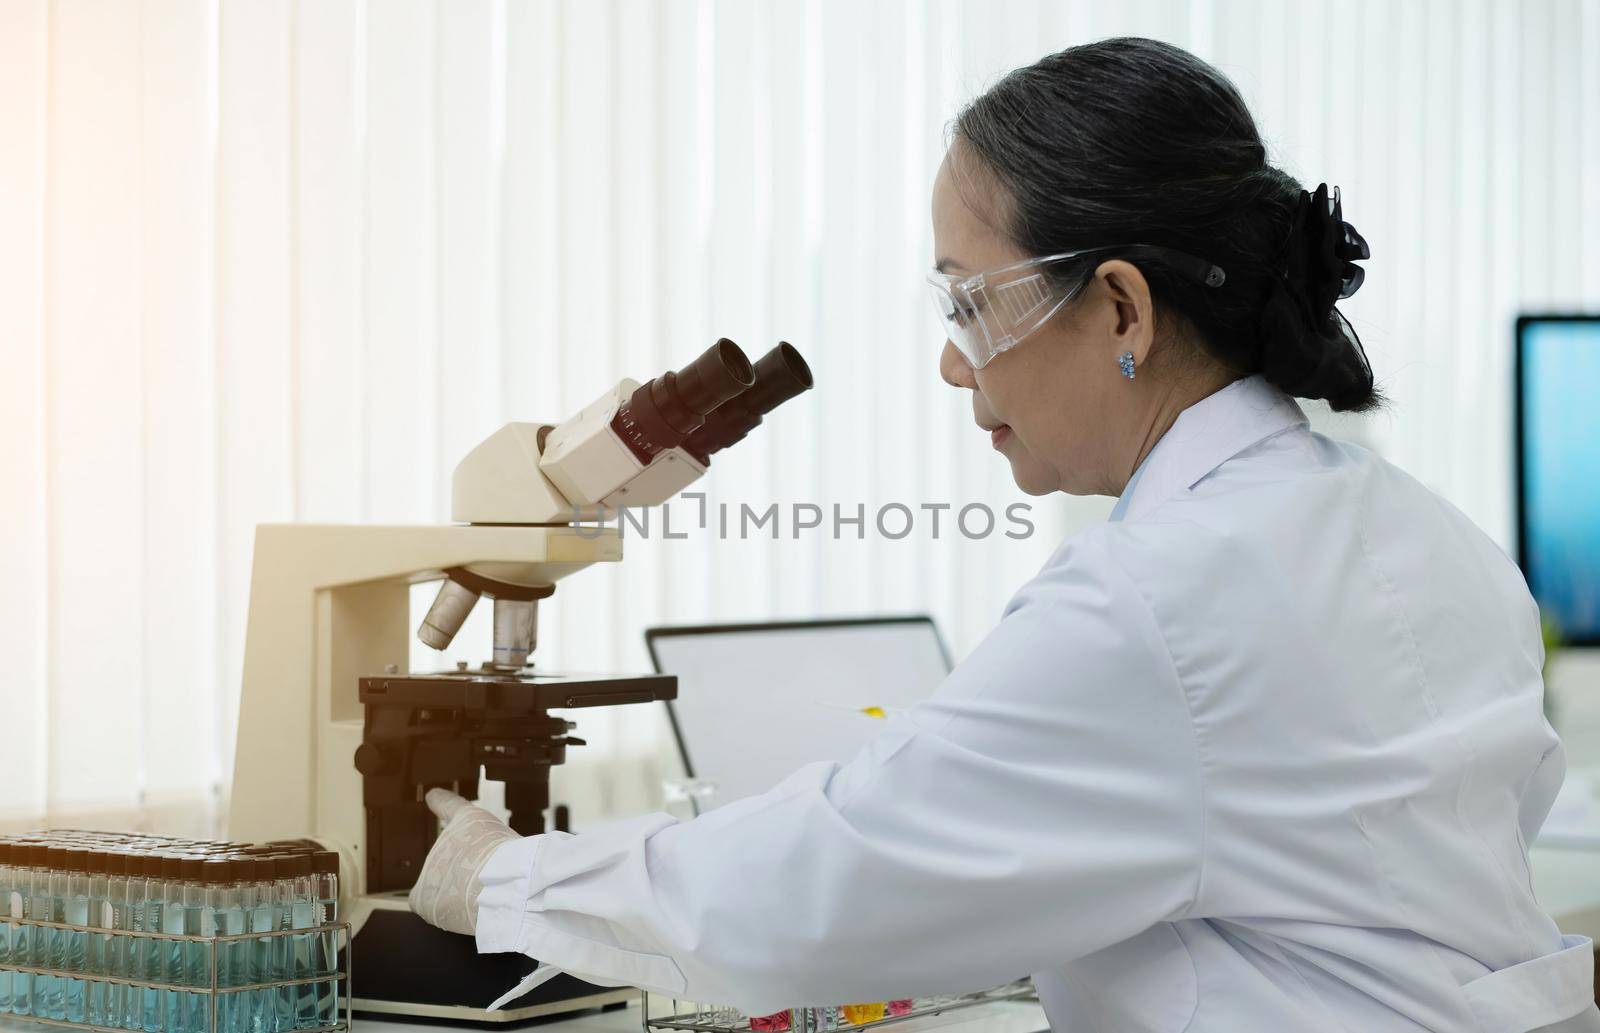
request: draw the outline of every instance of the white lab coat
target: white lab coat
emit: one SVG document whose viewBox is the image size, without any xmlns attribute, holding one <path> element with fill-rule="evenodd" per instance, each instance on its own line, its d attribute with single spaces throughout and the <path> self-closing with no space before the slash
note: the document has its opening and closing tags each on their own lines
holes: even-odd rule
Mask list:
<svg viewBox="0 0 1600 1033">
<path fill-rule="evenodd" d="M 1311 433 L 1296 402 L 1257 377 L 1237 382 L 1186 410 L 1148 456 L 1116 519 L 1068 539 L 1009 602 L 997 627 L 924 703 L 897 718 L 850 764 L 811 764 L 764 795 L 729 804 L 689 823 L 654 814 L 571 836 L 554 833 L 502 846 L 484 870 L 477 939 L 480 951 L 521 951 L 583 978 L 771 1012 L 790 1005 L 888 999 L 979 989 L 1031 973 L 1056 1033 L 1317 1033 L 1600 1031 L 1590 941 L 1562 935 L 1532 896 L 1526 846 L 1544 819 L 1565 771 L 1561 745 L 1542 714 L 1541 644 L 1535 607 L 1513 562 L 1454 508 L 1370 452 Z"/>
</svg>

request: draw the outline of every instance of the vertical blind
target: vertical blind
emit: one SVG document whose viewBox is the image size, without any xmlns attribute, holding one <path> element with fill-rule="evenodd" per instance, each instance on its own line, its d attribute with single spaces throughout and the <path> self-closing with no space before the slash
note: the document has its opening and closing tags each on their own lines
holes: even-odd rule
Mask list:
<svg viewBox="0 0 1600 1033">
<path fill-rule="evenodd" d="M 1510 540 L 1509 334 L 1515 311 L 1600 306 L 1600 0 L 1316 0 L 685 2 L 446 0 L 0 0 L 0 659 L 0 825 L 100 821 L 171 829 L 215 827 L 227 803 L 254 525 L 264 521 L 437 522 L 447 519 L 452 464 L 502 421 L 563 419 L 623 376 L 646 379 L 728 335 L 755 355 L 786 338 L 809 358 L 818 386 L 717 459 L 702 488 L 708 507 L 817 504 L 828 517 L 815 533 L 632 538 L 623 564 L 574 576 L 544 609 L 540 663 L 589 670 L 643 668 L 641 630 L 649 624 L 930 611 L 962 655 L 1064 535 L 1106 512 L 1105 500 L 1024 499 L 935 367 L 940 336 L 919 282 L 931 259 L 928 193 L 954 111 L 1004 71 L 1056 49 L 1111 34 L 1155 35 L 1196 51 L 1235 79 L 1258 117 L 1273 159 L 1307 182 L 1340 184 L 1348 216 L 1374 245 L 1367 286 L 1346 306 L 1395 405 L 1377 418 L 1315 420 L 1381 451 L 1458 505 L 1501 542 Z M 560 776 L 598 812 L 649 805 L 660 763 L 657 723 L 649 713 L 584 715 L 591 748 Z M 1004 507 L 1031 500 L 1032 536 L 970 538 L 920 517 L 904 539 L 879 535 L 872 518 L 886 504 Z M 829 534 L 833 506 L 867 524 Z"/>
</svg>

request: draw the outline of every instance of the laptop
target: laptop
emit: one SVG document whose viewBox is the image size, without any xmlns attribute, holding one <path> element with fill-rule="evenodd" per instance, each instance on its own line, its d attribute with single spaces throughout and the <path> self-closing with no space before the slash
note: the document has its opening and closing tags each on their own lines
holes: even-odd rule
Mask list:
<svg viewBox="0 0 1600 1033">
<path fill-rule="evenodd" d="M 710 807 L 764 792 L 804 765 L 817 761 L 848 761 L 883 728 L 885 716 L 929 696 L 951 670 L 951 659 L 932 619 L 924 616 L 849 619 L 650 628 L 645 642 L 656 671 L 678 676 L 678 698 L 665 704 L 687 776 L 716 783 Z"/>
</svg>

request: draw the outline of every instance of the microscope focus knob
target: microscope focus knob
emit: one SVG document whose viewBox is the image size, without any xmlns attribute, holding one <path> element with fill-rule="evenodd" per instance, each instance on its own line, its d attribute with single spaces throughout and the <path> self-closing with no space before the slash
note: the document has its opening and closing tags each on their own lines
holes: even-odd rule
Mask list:
<svg viewBox="0 0 1600 1033">
<path fill-rule="evenodd" d="M 376 776 L 388 773 L 394 768 L 391 759 L 382 748 L 369 743 L 364 743 L 356 749 L 354 756 L 354 765 L 361 774 L 369 776 Z"/>
</svg>

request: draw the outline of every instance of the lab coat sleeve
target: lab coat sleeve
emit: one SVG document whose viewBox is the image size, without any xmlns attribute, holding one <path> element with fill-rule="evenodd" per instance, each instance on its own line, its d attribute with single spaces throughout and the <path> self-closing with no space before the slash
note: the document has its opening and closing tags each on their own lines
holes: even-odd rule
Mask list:
<svg viewBox="0 0 1600 1033">
<path fill-rule="evenodd" d="M 638 985 L 695 1000 L 730 1003 L 759 1014 L 794 1005 L 873 1000 L 980 989 L 1070 961 L 1184 914 L 1196 901 L 1204 847 L 1204 793 L 1188 705 L 1149 607 L 1093 534 L 1070 542 L 1009 602 L 1001 622 L 927 701 L 898 716 L 851 762 L 808 765 L 764 795 L 730 803 L 687 823 L 653 814 L 571 836 L 553 833 L 500 847 L 484 871 L 477 937 L 481 951 L 520 951 L 596 983 Z"/>
</svg>

